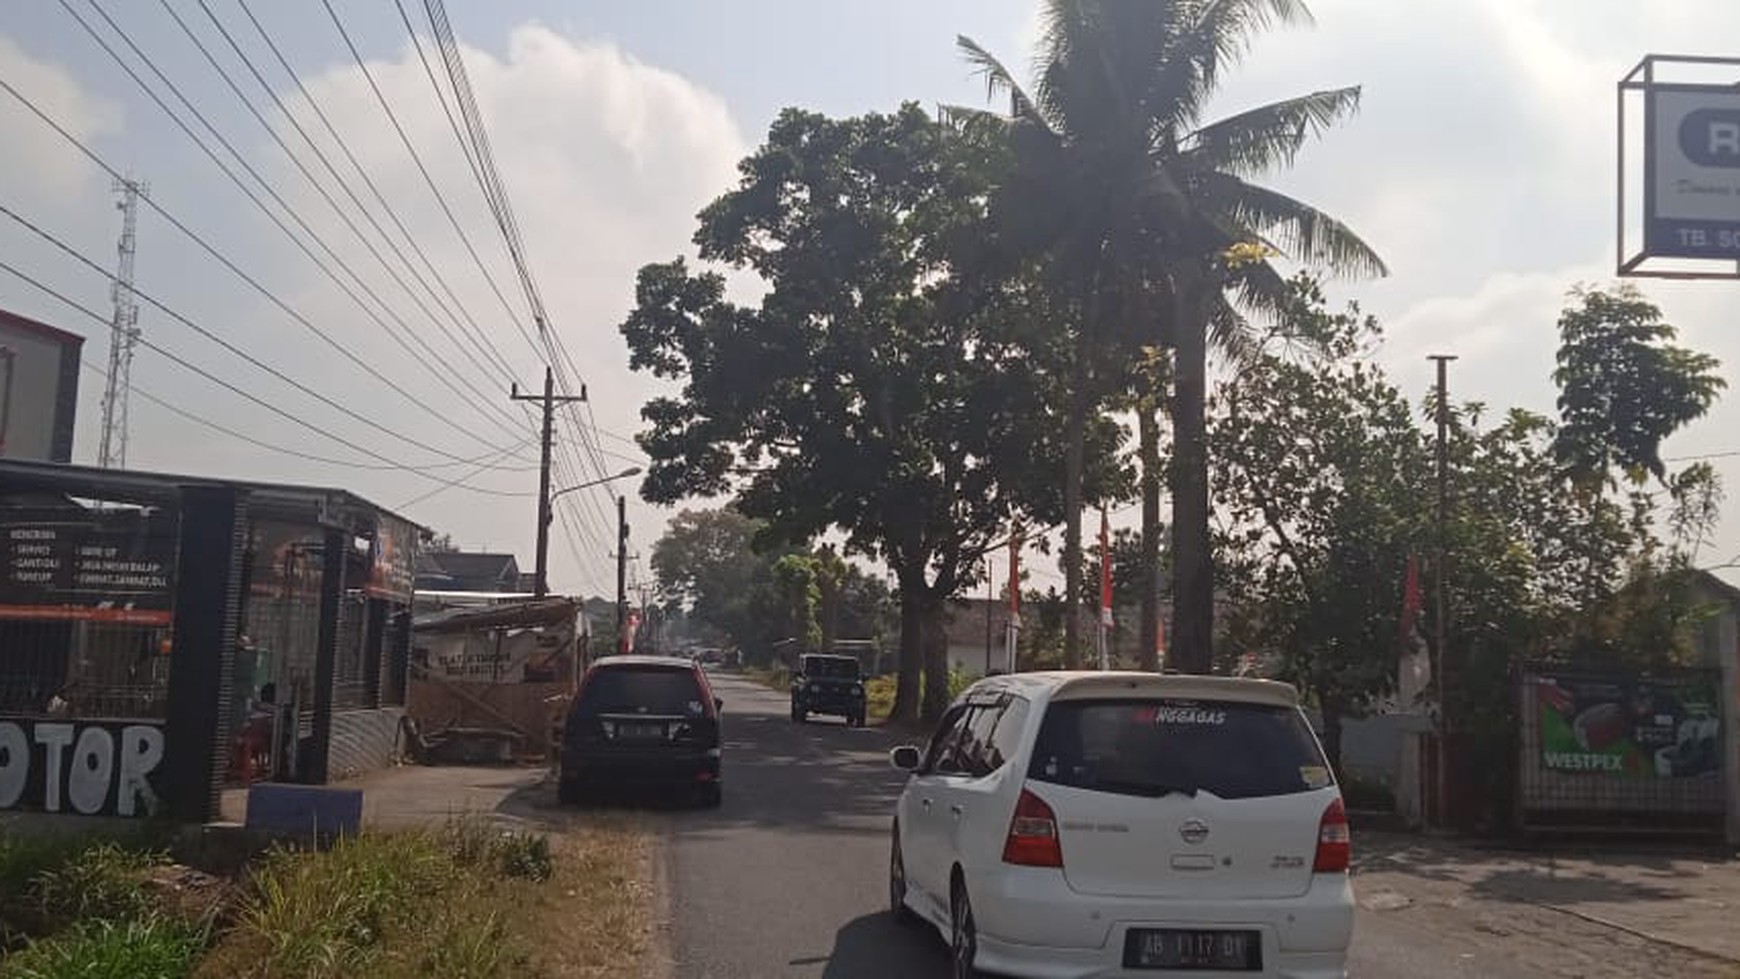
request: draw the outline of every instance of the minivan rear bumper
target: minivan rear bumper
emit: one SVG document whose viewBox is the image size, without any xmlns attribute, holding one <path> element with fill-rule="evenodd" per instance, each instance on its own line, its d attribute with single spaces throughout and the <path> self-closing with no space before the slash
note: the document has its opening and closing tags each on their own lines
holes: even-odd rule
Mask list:
<svg viewBox="0 0 1740 979">
<path fill-rule="evenodd" d="M 1238 975 L 1284 977 L 1292 979 L 1341 979 L 1345 974 L 1346 953 L 1353 934 L 1354 904 L 1350 878 L 1341 874 L 1318 874 L 1306 894 L 1293 898 L 1204 901 L 1090 897 L 1071 891 L 1058 869 L 1000 866 L 979 879 L 967 880 L 978 931 L 979 967 L 987 971 L 1037 979 L 1073 979 L 1157 975 L 1152 970 L 1128 970 L 1123 967 L 1124 936 L 1132 928 L 1248 929 L 1261 933 L 1264 971 Z"/>
</svg>

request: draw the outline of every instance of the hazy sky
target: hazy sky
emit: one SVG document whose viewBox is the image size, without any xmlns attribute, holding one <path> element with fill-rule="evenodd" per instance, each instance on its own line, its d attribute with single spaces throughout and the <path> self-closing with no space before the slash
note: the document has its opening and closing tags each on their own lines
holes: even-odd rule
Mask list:
<svg viewBox="0 0 1740 979">
<path fill-rule="evenodd" d="M 271 444 L 335 460 L 428 467 L 449 481 L 475 471 L 453 459 L 499 459 L 511 468 L 478 474 L 471 484 L 514 497 L 450 488 L 423 474 L 302 459 L 206 429 L 136 393 L 129 461 L 133 467 L 342 486 L 447 533 L 467 548 L 513 549 L 531 567 L 535 478 L 531 424 L 506 401 L 510 379 L 536 385 L 542 364 L 521 332 L 528 320 L 504 248 L 391 0 L 331 0 L 442 196 L 433 195 L 318 0 L 20 0 L 0 6 L 0 76 L 106 161 L 149 182 L 152 199 L 258 284 L 254 288 L 149 209 L 139 219 L 138 287 L 144 293 L 355 414 L 347 415 L 246 364 L 148 303 L 140 322 L 149 339 L 293 415 L 366 448 L 368 456 L 263 409 L 145 349 L 134 366 L 135 389 Z M 1729 0 L 1406 0 L 1316 0 L 1317 27 L 1268 36 L 1230 82 L 1216 112 L 1330 86 L 1363 84 L 1363 111 L 1271 182 L 1350 221 L 1390 262 L 1390 279 L 1340 287 L 1386 323 L 1384 356 L 1407 392 L 1426 394 L 1428 353 L 1459 353 L 1451 378 L 1456 396 L 1549 410 L 1556 316 L 1571 285 L 1611 277 L 1614 245 L 1614 82 L 1646 52 L 1717 54 L 1708 39 L 1740 39 L 1740 6 Z M 556 328 L 588 384 L 606 472 L 634 463 L 638 407 L 655 388 L 628 372 L 619 333 L 638 266 L 687 251 L 695 212 L 732 182 L 734 166 L 788 104 L 841 114 L 920 103 L 975 102 L 983 92 L 953 51 L 960 32 L 1025 65 L 1033 33 L 1033 4 L 1015 0 L 942 2 L 448 2 L 492 144 Z M 107 175 L 1 90 L 0 125 L 7 135 L 0 201 L 105 267 L 112 267 L 118 221 Z M 135 44 L 324 244 L 311 246 L 335 275 L 324 274 L 87 35 L 67 6 L 85 19 L 273 211 L 280 208 L 126 45 Z M 597 594 L 613 588 L 611 493 L 572 493 L 551 554 L 555 587 Z M 1683 331 L 1683 342 L 1740 365 L 1739 284 L 1645 284 Z M 435 269 L 407 273 L 218 33 L 214 14 L 379 222 L 392 226 L 344 154 L 354 154 Z M 107 281 L 0 216 L 0 255 L 106 316 Z M 89 336 L 87 362 L 106 364 L 106 329 L 0 271 L 0 305 Z M 1740 452 L 1740 391 L 1670 445 L 1669 456 Z M 199 53 L 170 12 L 186 22 L 334 200 L 330 204 Z M 102 380 L 87 371 L 80 400 L 79 461 L 95 459 Z M 337 145 L 246 18 L 245 1 L 345 142 Z M 644 556 L 667 515 L 628 494 L 635 551 Z M 1740 557 L 1740 503 L 1731 503 L 1720 544 L 1699 557 L 1712 566 Z M 311 324 L 405 391 L 396 392 L 312 333 Z M 558 485 L 598 475 L 590 455 L 562 472 Z M 1740 453 L 1716 460 L 1730 484 L 1740 485 Z M 490 273 L 487 281 L 441 206 L 445 204 Z M 380 250 L 402 287 L 358 239 L 359 232 Z"/>
</svg>

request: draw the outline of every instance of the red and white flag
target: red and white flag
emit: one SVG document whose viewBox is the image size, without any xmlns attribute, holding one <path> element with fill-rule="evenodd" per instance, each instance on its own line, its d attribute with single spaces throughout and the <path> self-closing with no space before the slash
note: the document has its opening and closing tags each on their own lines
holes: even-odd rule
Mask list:
<svg viewBox="0 0 1740 979">
<path fill-rule="evenodd" d="M 627 612 L 625 620 L 624 633 L 621 639 L 622 652 L 627 653 L 632 653 L 635 646 L 635 639 L 641 623 L 641 611 L 637 608 L 630 608 Z"/>
<path fill-rule="evenodd" d="M 1109 519 L 1107 511 L 1102 507 L 1100 535 L 1100 621 L 1103 626 L 1110 628 L 1114 625 L 1113 606 L 1112 563 L 1110 548 Z"/>
</svg>

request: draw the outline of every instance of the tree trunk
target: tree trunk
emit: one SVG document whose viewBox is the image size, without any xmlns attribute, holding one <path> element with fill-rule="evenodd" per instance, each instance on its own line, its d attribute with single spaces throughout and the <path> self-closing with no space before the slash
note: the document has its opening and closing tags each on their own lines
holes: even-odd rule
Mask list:
<svg viewBox="0 0 1740 979">
<path fill-rule="evenodd" d="M 897 663 L 896 695 L 889 719 L 895 722 L 912 722 L 918 720 L 920 704 L 920 688 L 925 640 L 923 610 L 918 590 L 906 586 L 903 582 L 899 599 L 900 611 L 900 636 Z"/>
<path fill-rule="evenodd" d="M 1082 665 L 1082 653 L 1079 610 L 1083 601 L 1082 520 L 1086 421 L 1091 400 L 1088 390 L 1087 353 L 1078 348 L 1072 365 L 1070 406 L 1066 426 L 1065 530 L 1063 556 L 1065 567 L 1067 613 L 1064 624 L 1064 660 L 1066 669 L 1079 669 Z"/>
<path fill-rule="evenodd" d="M 950 702 L 949 679 L 950 670 L 946 619 L 947 611 L 945 602 L 927 596 L 921 613 L 924 644 L 924 680 L 920 719 L 928 723 L 940 719 Z"/>
<path fill-rule="evenodd" d="M 1160 469 L 1159 430 L 1155 409 L 1161 392 L 1155 390 L 1138 399 L 1139 456 L 1141 467 L 1141 530 L 1140 620 L 1138 633 L 1137 662 L 1141 670 L 1154 671 L 1159 669 L 1158 655 L 1159 597 L 1161 580 L 1160 559 L 1160 503 L 1162 476 Z M 1147 377 L 1141 383 L 1151 383 Z"/>
<path fill-rule="evenodd" d="M 1207 338 L 1205 283 L 1178 290 L 1179 312 L 1176 334 L 1173 397 L 1174 457 L 1170 475 L 1173 501 L 1172 597 L 1174 605 L 1171 665 L 1185 673 L 1209 674 L 1213 665 L 1213 621 L 1214 599 L 1206 436 Z"/>
</svg>

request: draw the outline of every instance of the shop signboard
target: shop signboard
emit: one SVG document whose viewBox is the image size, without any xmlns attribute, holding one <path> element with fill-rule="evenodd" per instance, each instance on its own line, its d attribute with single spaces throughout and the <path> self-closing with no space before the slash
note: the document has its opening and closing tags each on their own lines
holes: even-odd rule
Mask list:
<svg viewBox="0 0 1740 979">
<path fill-rule="evenodd" d="M 366 591 L 373 597 L 402 602 L 410 601 L 413 591 L 418 540 L 417 528 L 410 523 L 383 513 L 379 516 L 371 546 L 370 576 Z"/>
<path fill-rule="evenodd" d="M 24 719 L 0 719 L 0 811 L 20 809 L 89 815 L 139 816 L 147 814 L 157 799 L 148 781 L 164 759 L 164 730 L 159 724 L 145 722 Z"/>
<path fill-rule="evenodd" d="M 0 620 L 89 621 L 166 627 L 172 620 L 177 534 L 174 522 L 165 518 L 151 519 L 135 512 L 115 515 L 81 514 L 74 517 L 0 520 Z"/>
<path fill-rule="evenodd" d="M 1553 773 L 1572 775 L 1599 775 L 1635 779 L 1718 778 L 1722 770 L 1720 685 L 1713 677 L 1662 678 L 1577 675 L 1544 675 L 1534 679 L 1542 768 Z"/>
</svg>

